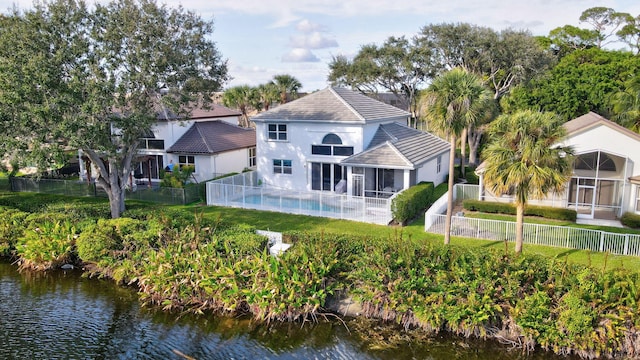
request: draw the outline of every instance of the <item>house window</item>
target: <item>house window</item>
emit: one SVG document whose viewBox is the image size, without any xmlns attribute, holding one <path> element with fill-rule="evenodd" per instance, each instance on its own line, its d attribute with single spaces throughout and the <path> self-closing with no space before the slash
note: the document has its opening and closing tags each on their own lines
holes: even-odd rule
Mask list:
<svg viewBox="0 0 640 360">
<path fill-rule="evenodd" d="M 142 138 L 141 140 L 140 138 L 139 148 L 142 149 L 164 150 L 164 140 L 158 139 L 152 139 Z"/>
<path fill-rule="evenodd" d="M 436 173 L 440 173 L 441 172 L 442 162 L 442 157 L 441 155 L 437 157 L 436 169 Z"/>
<path fill-rule="evenodd" d="M 255 167 L 256 165 L 256 147 L 252 147 L 248 149 L 248 154 L 249 158 L 248 161 L 249 167 Z"/>
<path fill-rule="evenodd" d="M 275 174 L 292 174 L 292 160 L 274 159 L 273 162 L 273 170 Z"/>
<path fill-rule="evenodd" d="M 186 166 L 191 166 L 195 174 L 196 170 L 195 161 L 195 156 L 191 155 L 180 155 L 178 158 L 178 164 L 180 168 L 181 169 Z"/>
<path fill-rule="evenodd" d="M 286 141 L 287 139 L 287 125 L 285 124 L 268 124 L 268 138 L 269 140 L 278 141 Z"/>
<path fill-rule="evenodd" d="M 311 151 L 313 155 L 320 155 L 349 156 L 353 155 L 353 146 L 339 146 L 343 144 L 341 139 L 337 134 L 330 133 L 325 135 L 322 141 L 322 145 L 312 145 Z"/>
<path fill-rule="evenodd" d="M 636 201 L 635 210 L 636 212 L 640 212 L 640 186 L 636 186 Z"/>
</svg>

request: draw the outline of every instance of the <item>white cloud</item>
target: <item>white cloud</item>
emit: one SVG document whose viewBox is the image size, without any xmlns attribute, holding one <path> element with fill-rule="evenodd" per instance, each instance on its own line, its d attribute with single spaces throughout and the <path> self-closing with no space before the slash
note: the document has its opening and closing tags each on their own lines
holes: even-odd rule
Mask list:
<svg viewBox="0 0 640 360">
<path fill-rule="evenodd" d="M 299 48 L 295 48 L 282 56 L 282 62 L 318 62 L 321 60 L 313 54 L 309 49 Z"/>
<path fill-rule="evenodd" d="M 338 47 L 338 43 L 335 39 L 331 38 L 325 36 L 319 32 L 313 32 L 308 34 L 293 36 L 290 39 L 290 46 L 294 48 L 319 49 L 335 47 Z"/>
<path fill-rule="evenodd" d="M 311 21 L 307 19 L 303 19 L 296 25 L 296 29 L 301 32 L 305 33 L 320 32 L 325 32 L 328 30 L 326 26 L 312 22 Z"/>
</svg>

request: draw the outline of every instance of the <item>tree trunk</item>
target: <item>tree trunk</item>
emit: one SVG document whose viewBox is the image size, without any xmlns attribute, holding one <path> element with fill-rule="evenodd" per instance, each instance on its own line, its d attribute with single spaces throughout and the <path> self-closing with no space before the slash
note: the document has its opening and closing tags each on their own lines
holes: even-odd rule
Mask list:
<svg viewBox="0 0 640 360">
<path fill-rule="evenodd" d="M 477 167 L 477 153 L 483 133 L 481 129 L 473 128 L 468 132 L 469 155 L 469 167 Z"/>
<path fill-rule="evenodd" d="M 461 175 L 462 178 L 465 178 L 465 169 L 466 149 L 467 137 L 468 131 L 466 127 L 462 130 L 461 139 L 461 159 L 460 163 Z"/>
<path fill-rule="evenodd" d="M 453 208 L 453 193 L 454 179 L 455 161 L 456 139 L 455 135 L 451 134 L 450 137 L 450 153 L 449 166 L 448 189 L 448 195 L 447 210 L 445 222 L 444 243 L 446 245 L 450 244 L 450 237 L 451 227 Z"/>
<path fill-rule="evenodd" d="M 91 161 L 95 164 L 98 170 L 96 181 L 96 185 L 103 189 L 107 194 L 109 199 L 111 218 L 119 218 L 125 210 L 125 188 L 126 182 L 131 171 L 131 162 L 137 151 L 137 143 L 130 144 L 123 152 L 124 157 L 119 159 L 110 156 L 107 161 L 110 166 L 107 167 L 101 157 L 95 151 L 84 149 L 83 150 Z"/>
<path fill-rule="evenodd" d="M 517 202 L 516 207 L 517 211 L 516 224 L 516 228 L 515 251 L 516 254 L 521 254 L 523 245 L 523 220 L 524 216 L 525 204 Z"/>
</svg>

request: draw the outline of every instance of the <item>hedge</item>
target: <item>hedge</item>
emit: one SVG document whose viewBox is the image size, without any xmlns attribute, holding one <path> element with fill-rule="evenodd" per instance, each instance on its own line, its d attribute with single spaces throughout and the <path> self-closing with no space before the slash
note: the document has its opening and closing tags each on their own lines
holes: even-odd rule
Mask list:
<svg viewBox="0 0 640 360">
<path fill-rule="evenodd" d="M 527 205 L 525 208 L 525 215 L 532 216 L 537 216 L 552 219 L 560 220 L 575 221 L 577 217 L 577 212 L 574 210 L 564 208 L 543 206 Z M 465 210 L 474 211 L 478 211 L 488 213 L 495 213 L 515 215 L 516 213 L 516 209 L 515 205 L 511 203 L 482 201 L 469 199 L 463 201 L 463 206 Z"/>
<path fill-rule="evenodd" d="M 628 227 L 633 228 L 640 229 L 640 215 L 628 212 L 627 212 L 622 215 L 622 216 L 620 220 L 622 224 Z"/>
<path fill-rule="evenodd" d="M 432 182 L 422 182 L 398 194 L 392 201 L 391 208 L 393 217 L 398 223 L 403 224 L 419 215 L 422 211 L 430 206 L 433 202 L 432 197 L 434 186 Z"/>
</svg>

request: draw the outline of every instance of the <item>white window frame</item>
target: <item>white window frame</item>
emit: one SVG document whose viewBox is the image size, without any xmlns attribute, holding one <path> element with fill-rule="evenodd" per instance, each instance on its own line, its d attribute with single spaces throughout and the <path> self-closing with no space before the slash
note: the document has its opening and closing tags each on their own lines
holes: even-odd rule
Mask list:
<svg viewBox="0 0 640 360">
<path fill-rule="evenodd" d="M 268 123 L 267 126 L 267 141 L 288 141 L 288 129 L 287 124 L 279 123 Z"/>
<path fill-rule="evenodd" d="M 284 159 L 273 159 L 272 163 L 273 165 L 273 172 L 274 174 L 278 174 L 291 175 L 292 173 L 292 160 Z"/>
<path fill-rule="evenodd" d="M 193 166 L 194 170 L 194 174 L 195 172 L 196 174 L 197 170 L 195 159 L 195 155 L 179 155 L 178 158 L 178 165 L 181 169 L 183 165 L 184 166 Z M 183 157 L 185 161 L 183 163 Z M 194 161 L 189 161 L 192 160 Z"/>
<path fill-rule="evenodd" d="M 640 213 L 640 185 L 636 185 L 636 190 L 635 207 L 635 211 L 636 213 Z"/>
<path fill-rule="evenodd" d="M 257 161 L 257 151 L 256 147 L 251 147 L 249 148 L 248 149 L 248 167 L 252 168 L 255 167 L 256 167 Z"/>
<path fill-rule="evenodd" d="M 436 173 L 440 173 L 442 169 L 442 155 L 440 155 L 437 157 L 436 168 Z"/>
</svg>

